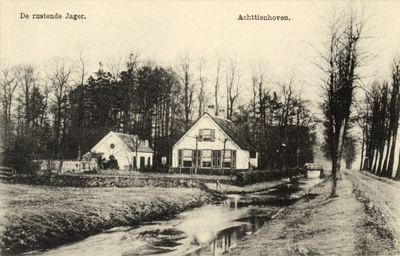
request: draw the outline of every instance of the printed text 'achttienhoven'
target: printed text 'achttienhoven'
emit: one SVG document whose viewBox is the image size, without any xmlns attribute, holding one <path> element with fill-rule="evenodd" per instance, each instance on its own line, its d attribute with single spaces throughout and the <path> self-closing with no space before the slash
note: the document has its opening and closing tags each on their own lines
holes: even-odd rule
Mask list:
<svg viewBox="0 0 400 256">
<path fill-rule="evenodd" d="M 288 21 L 291 19 L 287 16 L 272 16 L 268 14 L 269 15 L 261 15 L 257 14 L 249 15 L 250 14 L 242 15 L 240 14 L 238 18 L 238 20 L 257 20 L 274 21 Z"/>
</svg>

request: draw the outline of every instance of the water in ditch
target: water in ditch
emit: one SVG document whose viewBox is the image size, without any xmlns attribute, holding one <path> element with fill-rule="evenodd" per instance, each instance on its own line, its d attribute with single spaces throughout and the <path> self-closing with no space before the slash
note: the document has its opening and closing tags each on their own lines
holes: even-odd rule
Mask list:
<svg viewBox="0 0 400 256">
<path fill-rule="evenodd" d="M 60 256 L 79 255 L 97 256 L 106 255 L 121 255 L 125 256 L 142 255 L 208 255 L 219 256 L 237 242 L 254 232 L 284 207 L 293 203 L 310 188 L 319 182 L 319 179 L 297 179 L 288 184 L 264 191 L 242 195 L 229 195 L 229 199 L 217 204 L 210 204 L 178 214 L 174 219 L 143 224 L 139 227 L 118 227 L 88 238 L 82 241 L 62 246 L 45 252 L 35 253 L 30 255 Z"/>
</svg>

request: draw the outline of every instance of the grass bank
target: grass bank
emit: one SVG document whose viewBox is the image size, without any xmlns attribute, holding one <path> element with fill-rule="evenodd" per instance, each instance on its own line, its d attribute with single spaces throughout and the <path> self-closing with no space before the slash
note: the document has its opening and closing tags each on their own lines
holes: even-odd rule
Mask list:
<svg viewBox="0 0 400 256">
<path fill-rule="evenodd" d="M 128 225 L 133 226 L 145 221 L 151 221 L 169 218 L 175 214 L 193 207 L 197 207 L 212 199 L 211 194 L 198 188 L 162 188 L 156 187 L 134 188 L 86 188 L 64 187 L 34 186 L 15 184 L 0 184 L 0 202 L 2 203 L 0 219 L 0 247 L 2 254 L 18 254 L 23 252 L 53 248 L 68 243 L 77 241 L 114 227 Z"/>
<path fill-rule="evenodd" d="M 338 198 L 330 198 L 331 184 L 329 180 L 322 183 L 311 189 L 310 193 L 293 205 L 288 207 L 252 235 L 248 237 L 229 250 L 226 255 L 398 255 L 400 251 L 395 245 L 394 239 L 383 220 L 377 217 L 379 213 L 368 210 L 367 201 L 362 199 L 357 189 L 345 174 L 338 184 Z"/>
<path fill-rule="evenodd" d="M 239 186 L 225 182 L 225 183 L 221 182 L 217 186 L 216 182 L 209 182 L 203 183 L 210 189 L 220 191 L 226 194 L 242 194 L 258 192 L 267 190 L 290 182 L 287 178 L 283 179 L 279 179 L 271 181 L 261 182 L 249 185 L 243 186 Z M 303 176 L 301 176 L 296 176 L 296 178 L 299 178 Z"/>
</svg>

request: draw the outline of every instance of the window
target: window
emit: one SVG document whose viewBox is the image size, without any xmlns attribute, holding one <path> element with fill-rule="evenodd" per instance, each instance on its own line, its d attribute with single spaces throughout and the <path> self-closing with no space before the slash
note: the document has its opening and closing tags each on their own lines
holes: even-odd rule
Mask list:
<svg viewBox="0 0 400 256">
<path fill-rule="evenodd" d="M 199 132 L 199 136 L 198 134 L 199 141 L 215 141 L 215 129 L 200 129 Z"/>
<path fill-rule="evenodd" d="M 193 162 L 192 158 L 193 154 L 192 150 L 188 150 L 187 149 L 183 150 L 183 165 L 184 167 L 188 167 L 192 166 L 192 160 Z"/>
<path fill-rule="evenodd" d="M 223 163 L 223 167 L 232 168 L 236 168 L 236 150 L 225 150 L 224 160 L 222 154 L 223 150 L 211 150 L 207 149 L 203 150 L 194 150 L 182 149 L 178 151 L 178 165 L 182 167 L 191 167 L 195 166 L 208 168 L 221 168 Z"/>
<path fill-rule="evenodd" d="M 211 167 L 211 158 L 212 154 L 211 152 L 213 151 L 209 150 L 203 150 L 202 153 L 202 166 L 205 167 Z"/>
<path fill-rule="evenodd" d="M 225 150 L 225 152 L 223 162 L 223 167 L 231 167 L 232 157 L 232 151 L 230 150 Z"/>
<path fill-rule="evenodd" d="M 225 167 L 231 168 L 235 168 L 236 166 L 236 150 L 225 150 L 224 162 L 223 165 Z"/>
<path fill-rule="evenodd" d="M 231 167 L 236 168 L 236 150 L 233 150 L 232 152 Z"/>
<path fill-rule="evenodd" d="M 196 166 L 201 166 L 201 150 L 193 150 L 193 152 L 192 165 L 194 166 L 198 165 Z"/>
<path fill-rule="evenodd" d="M 221 150 L 213 150 L 212 153 L 212 167 L 221 167 Z"/>
</svg>

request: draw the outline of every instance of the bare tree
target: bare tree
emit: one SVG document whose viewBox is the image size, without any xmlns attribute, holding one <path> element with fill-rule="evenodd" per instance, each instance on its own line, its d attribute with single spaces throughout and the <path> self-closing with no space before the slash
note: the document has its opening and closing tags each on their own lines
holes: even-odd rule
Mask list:
<svg viewBox="0 0 400 256">
<path fill-rule="evenodd" d="M 84 119 L 84 111 L 85 113 L 84 106 L 84 102 L 80 101 L 79 100 L 78 115 L 78 121 L 79 119 L 78 126 L 78 135 L 77 133 L 78 141 L 78 158 L 76 159 L 80 160 L 81 158 L 81 153 L 83 137 L 83 125 L 81 121 L 82 120 Z M 86 72 L 86 67 L 85 62 L 83 57 L 83 53 L 81 50 L 79 53 L 79 60 L 80 64 L 78 68 L 80 72 L 80 81 L 79 86 L 83 87 L 80 91 L 82 100 L 84 97 L 84 92 L 83 88 L 85 83 L 87 73 Z"/>
<path fill-rule="evenodd" d="M 83 86 L 85 82 L 87 73 L 86 71 L 86 67 L 85 62 L 83 57 L 83 53 L 81 50 L 79 53 L 79 60 L 80 64 L 79 68 L 80 74 L 80 85 L 82 85 Z"/>
<path fill-rule="evenodd" d="M 218 54 L 217 53 L 216 68 L 216 72 L 214 80 L 214 92 L 215 110 L 215 114 L 217 117 L 219 110 L 219 99 L 220 83 L 220 73 L 222 68 L 223 62 L 222 57 Z"/>
<path fill-rule="evenodd" d="M 392 73 L 393 79 L 393 91 L 392 95 L 393 99 L 393 106 L 391 106 L 390 114 L 391 114 L 393 125 L 392 123 L 391 130 L 392 140 L 393 142 L 391 146 L 388 166 L 387 171 L 387 176 L 391 178 L 394 173 L 393 167 L 394 163 L 394 156 L 396 147 L 398 128 L 400 109 L 400 97 L 399 92 L 400 82 L 400 78 L 399 67 L 400 61 L 399 58 L 396 62 L 394 60 Z M 396 180 L 400 180 L 400 165 L 399 163 L 396 173 Z"/>
<path fill-rule="evenodd" d="M 208 79 L 204 73 L 204 70 L 206 65 L 206 61 L 204 57 L 200 57 L 197 64 L 198 74 L 199 88 L 197 97 L 198 101 L 198 115 L 201 116 L 205 110 L 206 105 L 209 100 L 209 96 L 207 92 L 207 87 Z"/>
<path fill-rule="evenodd" d="M 141 170 L 138 167 L 138 151 L 139 147 L 142 143 L 142 142 L 137 135 L 125 135 L 127 136 L 123 139 L 128 143 L 128 145 L 124 145 L 124 148 L 123 148 L 125 155 L 128 160 L 129 166 L 130 164 L 129 169 L 131 171 L 137 171 Z M 132 152 L 132 149 L 134 149 L 134 155 L 132 158 L 132 154 L 129 152 Z"/>
<path fill-rule="evenodd" d="M 127 63 L 127 71 L 123 71 L 119 73 L 120 79 L 120 91 L 122 92 L 120 96 L 121 100 L 121 114 L 122 118 L 118 121 L 121 123 L 117 126 L 121 126 L 122 122 L 122 129 L 124 133 L 128 133 L 128 132 L 132 127 L 132 123 L 135 118 L 136 113 L 134 113 L 135 103 L 134 96 L 137 85 L 136 80 L 137 72 L 139 65 L 139 58 L 141 53 L 137 51 L 135 53 L 134 51 L 130 53 L 128 62 Z"/>
<path fill-rule="evenodd" d="M 179 79 L 181 85 L 184 108 L 184 115 L 185 131 L 188 127 L 192 117 L 192 113 L 193 97 L 195 89 L 195 85 L 193 80 L 193 76 L 191 70 L 191 66 L 192 62 L 189 51 L 178 56 L 176 69 L 177 71 L 177 75 Z"/>
<path fill-rule="evenodd" d="M 259 115 L 259 134 L 260 138 L 264 138 L 265 136 L 267 122 L 266 113 L 266 107 L 265 100 L 268 94 L 268 89 L 267 87 L 268 81 L 266 72 L 267 68 L 265 64 L 261 61 L 258 63 L 252 65 L 252 74 L 251 78 L 252 82 L 252 92 L 253 96 L 252 103 L 253 113 Z"/>
<path fill-rule="evenodd" d="M 398 65 L 395 60 L 392 66 L 392 89 L 388 106 L 389 117 L 387 126 L 387 144 L 386 155 L 385 160 L 381 169 L 380 175 L 387 177 L 392 177 L 395 149 L 396 145 L 398 125 L 399 113 L 399 106 L 398 108 L 399 101 L 398 96 L 399 98 L 399 74 Z"/>
<path fill-rule="evenodd" d="M 65 60 L 59 59 L 55 59 L 50 63 L 50 67 L 47 71 L 47 76 L 50 83 L 52 93 L 54 98 L 53 99 L 54 107 L 53 105 L 54 119 L 54 139 L 56 144 L 55 153 L 58 158 L 62 160 L 62 140 L 61 142 L 63 131 L 66 127 L 65 126 L 65 110 L 68 99 L 67 98 L 67 94 L 71 88 L 72 75 L 74 67 L 71 63 Z"/>
<path fill-rule="evenodd" d="M 240 89 L 240 81 L 242 74 L 239 66 L 236 57 L 230 59 L 229 65 L 226 69 L 226 73 L 227 95 L 227 118 L 229 119 L 232 117 L 234 110 L 235 105 L 241 92 Z"/>
<path fill-rule="evenodd" d="M 1 81 L 1 93 L 0 95 L 3 108 L 3 122 L 4 126 L 3 128 L 4 133 L 2 134 L 3 138 L 3 142 L 5 146 L 8 146 L 10 142 L 12 131 L 12 119 L 11 113 L 13 102 L 14 97 L 14 93 L 19 85 L 18 80 L 15 73 L 15 68 L 3 68 L 1 72 L 2 77 L 0 81 Z"/>
<path fill-rule="evenodd" d="M 287 81 L 282 82 L 278 82 L 278 84 L 281 88 L 283 97 L 283 102 L 281 119 L 279 122 L 279 126 L 284 126 L 288 125 L 290 111 L 292 110 L 293 106 L 294 99 L 295 81 L 295 75 L 290 75 L 292 76 L 286 76 L 288 77 Z"/>
<path fill-rule="evenodd" d="M 113 78 L 117 80 L 119 75 L 121 71 L 122 61 L 121 57 L 118 58 L 114 57 L 108 61 L 107 65 L 106 65 L 111 74 Z"/>
<path fill-rule="evenodd" d="M 325 54 L 319 54 L 324 63 L 321 67 L 327 78 L 323 87 L 326 94 L 325 101 L 323 107 L 326 118 L 327 137 L 330 148 L 332 163 L 332 179 L 333 181 L 331 195 L 333 197 L 337 196 L 336 190 L 337 184 L 337 175 L 340 170 L 340 164 L 343 148 L 345 133 L 348 127 L 354 91 L 358 77 L 356 73 L 357 68 L 360 66 L 361 54 L 359 43 L 364 33 L 364 29 L 367 21 L 364 17 L 364 10 L 358 11 L 351 3 L 349 7 L 338 13 L 334 11 L 332 18 L 329 25 L 329 36 Z"/>
<path fill-rule="evenodd" d="M 23 119 L 24 127 L 27 128 L 31 125 L 32 121 L 32 117 L 30 109 L 30 105 L 31 101 L 30 97 L 32 92 L 37 85 L 38 75 L 34 66 L 26 64 L 28 65 L 22 65 L 17 67 L 16 71 L 19 82 L 20 88 L 20 100 L 23 106 Z M 18 127 L 22 128 L 22 124 Z"/>
<path fill-rule="evenodd" d="M 387 113 L 389 112 L 388 107 L 388 87 L 386 82 L 374 81 L 371 86 L 371 89 L 366 96 L 366 103 L 368 107 L 366 111 L 365 122 L 364 127 L 365 131 L 366 143 L 366 161 L 363 168 L 377 174 L 378 169 L 378 164 L 380 161 L 380 157 L 383 155 L 387 131 Z"/>
</svg>

